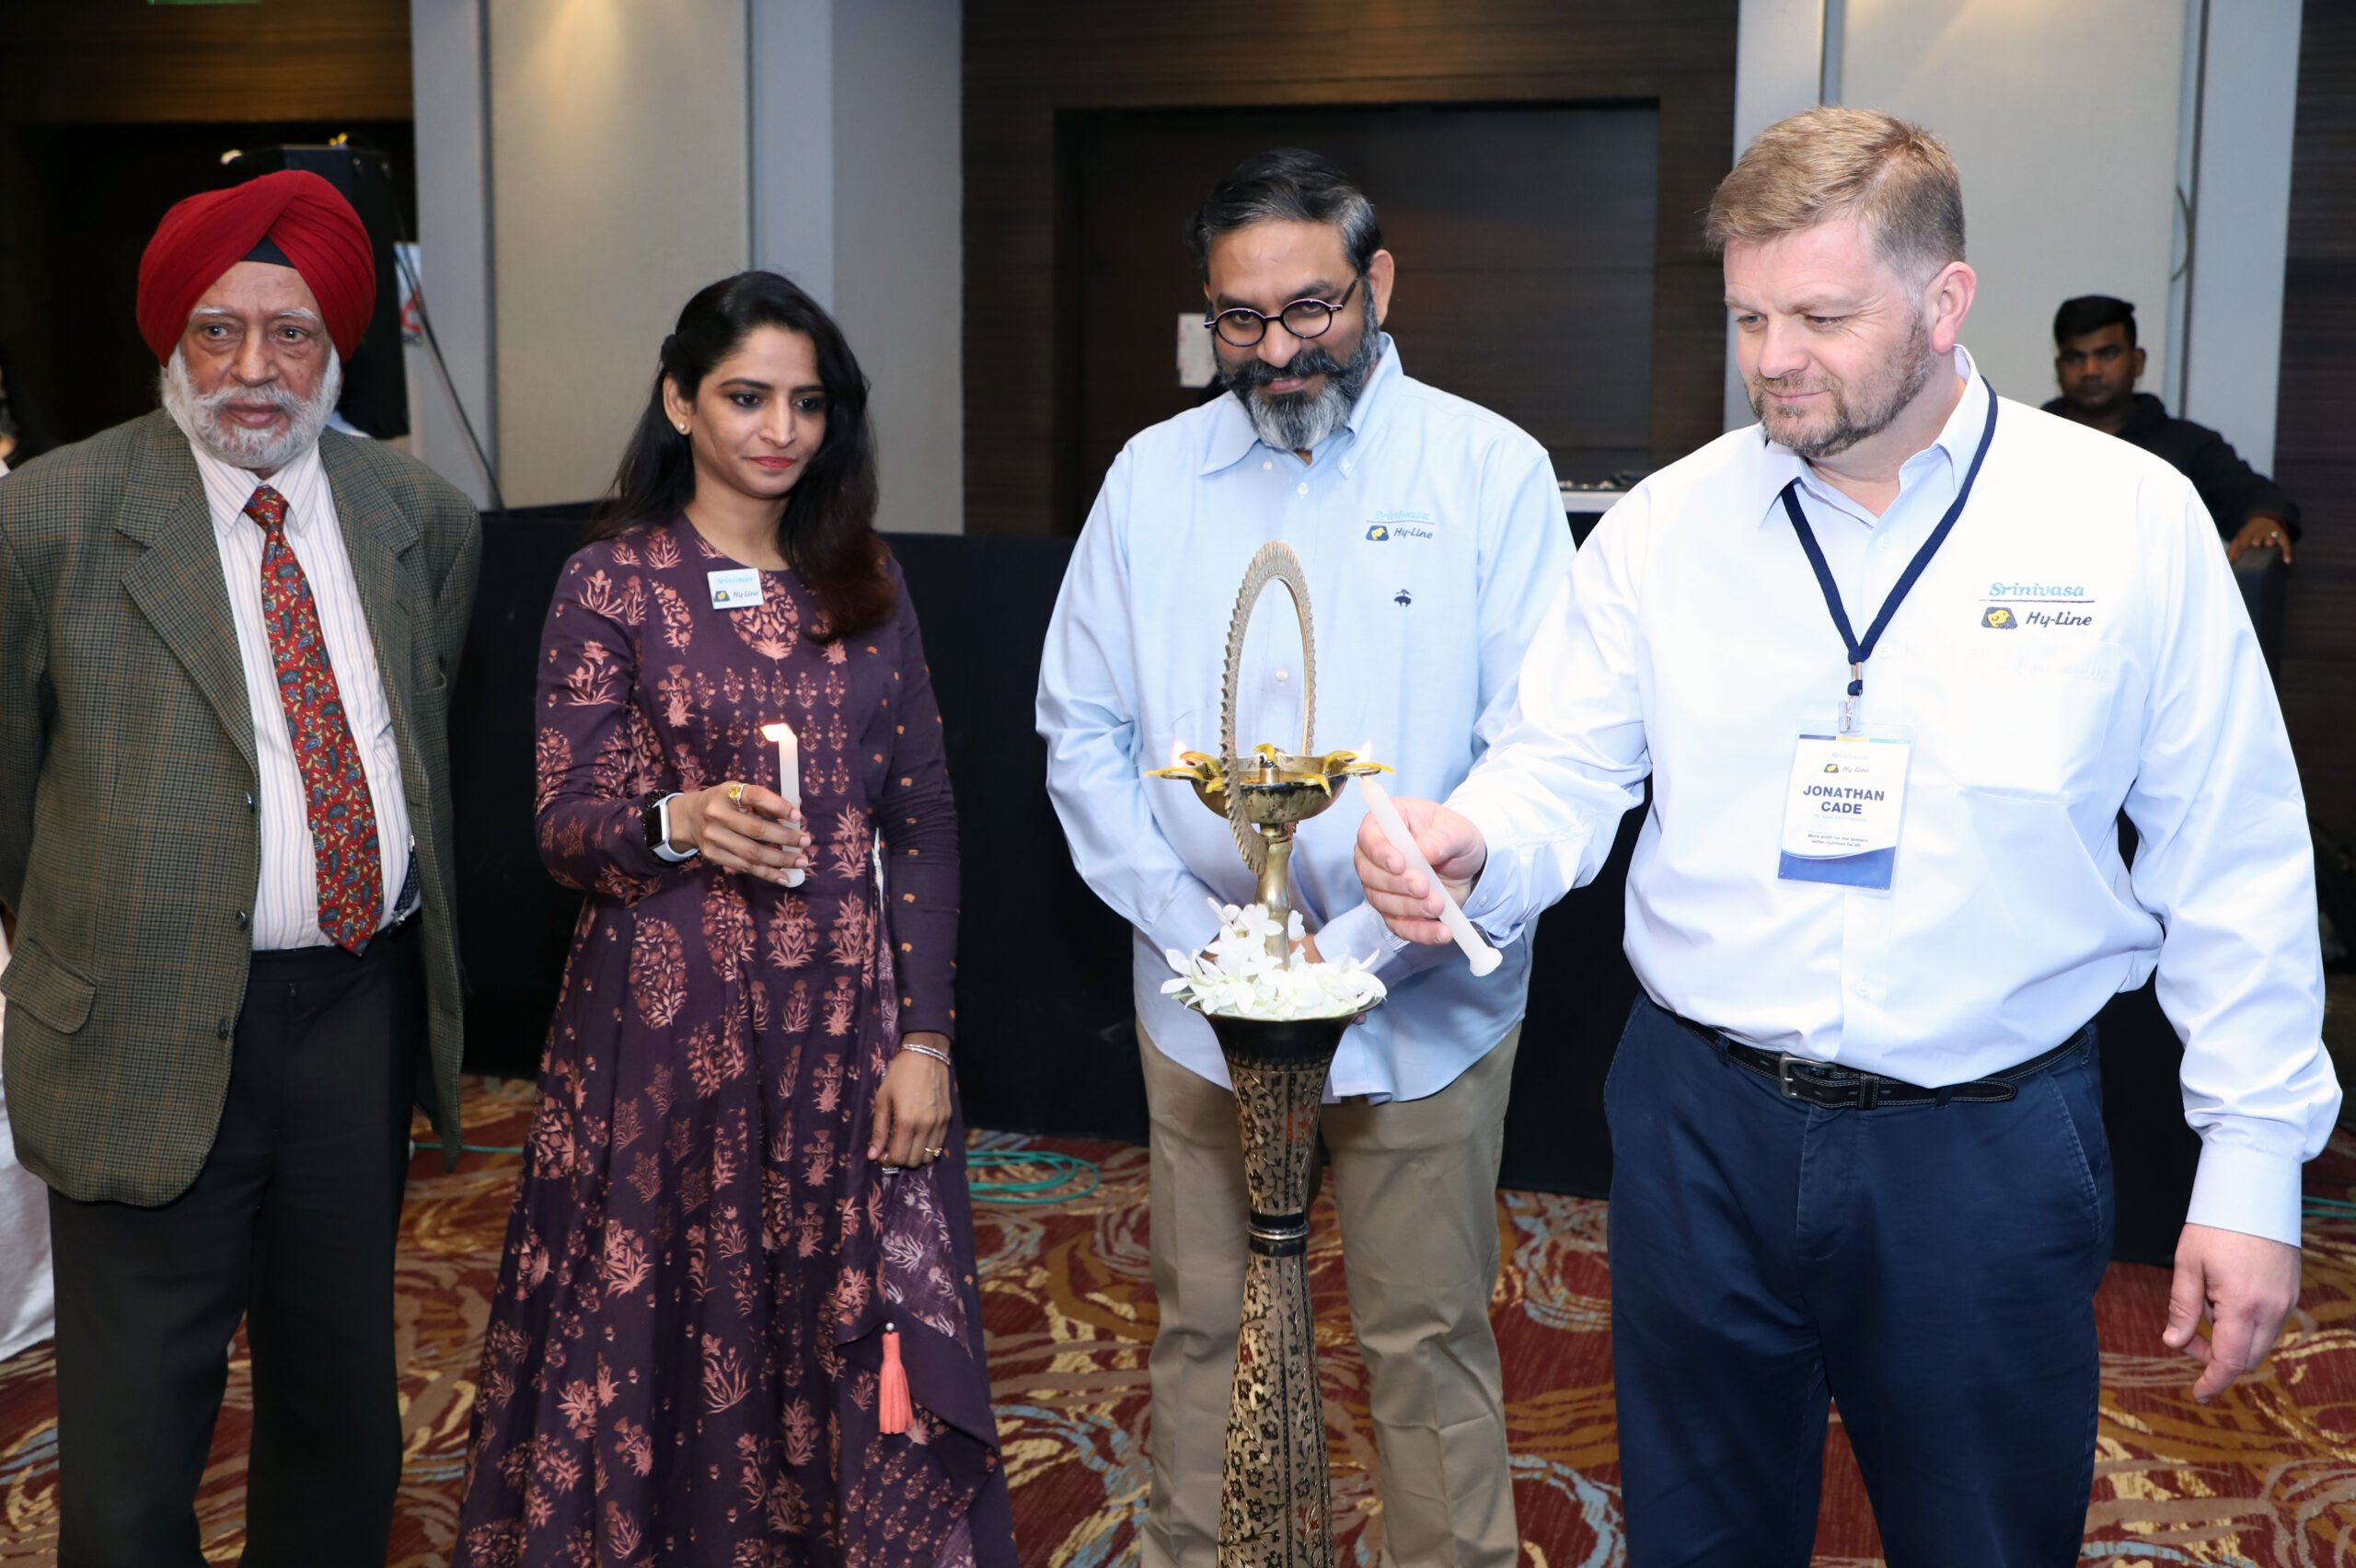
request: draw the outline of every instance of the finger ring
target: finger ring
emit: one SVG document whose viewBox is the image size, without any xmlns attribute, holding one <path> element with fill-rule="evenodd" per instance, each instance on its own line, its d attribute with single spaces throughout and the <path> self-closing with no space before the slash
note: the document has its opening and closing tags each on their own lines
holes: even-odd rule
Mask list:
<svg viewBox="0 0 2356 1568">
<path fill-rule="evenodd" d="M 730 782 L 725 790 L 725 796 L 731 803 L 741 804 L 745 788 L 743 782 Z"/>
<path fill-rule="evenodd" d="M 928 1147 L 925 1151 L 928 1155 L 936 1159 L 945 1154 L 945 1147 Z"/>
</svg>

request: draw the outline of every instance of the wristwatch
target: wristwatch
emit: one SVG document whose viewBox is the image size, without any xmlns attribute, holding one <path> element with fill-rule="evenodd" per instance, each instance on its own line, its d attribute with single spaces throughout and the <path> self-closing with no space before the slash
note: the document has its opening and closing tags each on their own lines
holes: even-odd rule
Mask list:
<svg viewBox="0 0 2356 1568">
<path fill-rule="evenodd" d="M 696 858 L 699 850 L 692 848 L 683 850 L 673 847 L 669 839 L 667 807 L 677 792 L 650 794 L 644 800 L 641 809 L 641 825 L 647 846 L 660 859 L 676 864 Z"/>
</svg>

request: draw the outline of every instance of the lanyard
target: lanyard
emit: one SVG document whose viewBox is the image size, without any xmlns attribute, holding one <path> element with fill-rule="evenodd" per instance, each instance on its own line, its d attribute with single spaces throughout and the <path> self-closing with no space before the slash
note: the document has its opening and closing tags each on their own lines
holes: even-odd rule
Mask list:
<svg viewBox="0 0 2356 1568">
<path fill-rule="evenodd" d="M 1862 640 L 1854 633 L 1830 568 L 1797 500 L 1799 481 L 1796 477 L 1779 495 L 1818 580 L 1833 621 L 1848 650 L 1851 676 L 1841 709 L 1840 731 L 1846 735 L 1859 732 L 1864 666 L 1898 608 L 1940 548 L 1965 509 L 1991 444 L 1996 421 L 1996 398 L 1991 386 L 1984 432 L 1952 504 L 1893 586 Z"/>
</svg>

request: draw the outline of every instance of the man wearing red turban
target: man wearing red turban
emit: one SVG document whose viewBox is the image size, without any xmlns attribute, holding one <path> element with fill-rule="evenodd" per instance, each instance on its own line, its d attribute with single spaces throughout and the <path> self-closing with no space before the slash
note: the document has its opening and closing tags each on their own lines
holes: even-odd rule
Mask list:
<svg viewBox="0 0 2356 1568">
<path fill-rule="evenodd" d="M 0 1056 L 21 1160 L 49 1185 L 57 1301 L 62 1568 L 198 1568 L 194 1501 L 241 1319 L 253 1355 L 246 1564 L 382 1564 L 400 1459 L 392 1315 L 393 1244 L 415 1099 L 433 1112 L 455 1159 L 459 1033 L 446 709 L 473 591 L 480 525 L 462 493 L 398 452 L 325 428 L 375 299 L 369 236 L 347 202 L 317 175 L 284 171 L 182 202 L 165 215 L 140 264 L 137 325 L 161 364 L 162 409 L 36 460 L 0 483 L 0 901 L 17 917 L 18 947 L 1 978 Z"/>
</svg>

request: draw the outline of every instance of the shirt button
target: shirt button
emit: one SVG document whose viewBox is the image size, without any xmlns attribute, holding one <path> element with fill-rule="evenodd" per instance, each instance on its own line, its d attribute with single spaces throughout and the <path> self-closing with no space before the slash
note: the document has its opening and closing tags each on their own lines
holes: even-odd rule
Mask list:
<svg viewBox="0 0 2356 1568">
<path fill-rule="evenodd" d="M 1299 496 L 1306 497 L 1310 492 L 1310 488 L 1307 482 L 1303 481 L 1297 486 L 1297 492 Z"/>
<path fill-rule="evenodd" d="M 1273 460 L 1264 460 L 1262 467 L 1264 471 L 1270 471 L 1273 467 Z"/>
<path fill-rule="evenodd" d="M 222 1040 L 228 1040 L 233 1032 L 233 1023 L 231 1020 L 225 1018 L 218 1020 L 216 1027 L 216 1037 Z"/>
<path fill-rule="evenodd" d="M 1870 982 L 1863 978 L 1858 978 L 1853 982 L 1852 988 L 1854 993 L 1860 997 L 1870 997 L 1874 992 Z"/>
<path fill-rule="evenodd" d="M 248 912 L 240 910 L 237 914 L 235 919 L 236 928 L 241 931 L 248 928 L 250 922 Z"/>
<path fill-rule="evenodd" d="M 1289 674 L 1288 670 L 1279 669 L 1275 672 L 1275 679 L 1279 683 L 1288 682 Z"/>
</svg>

